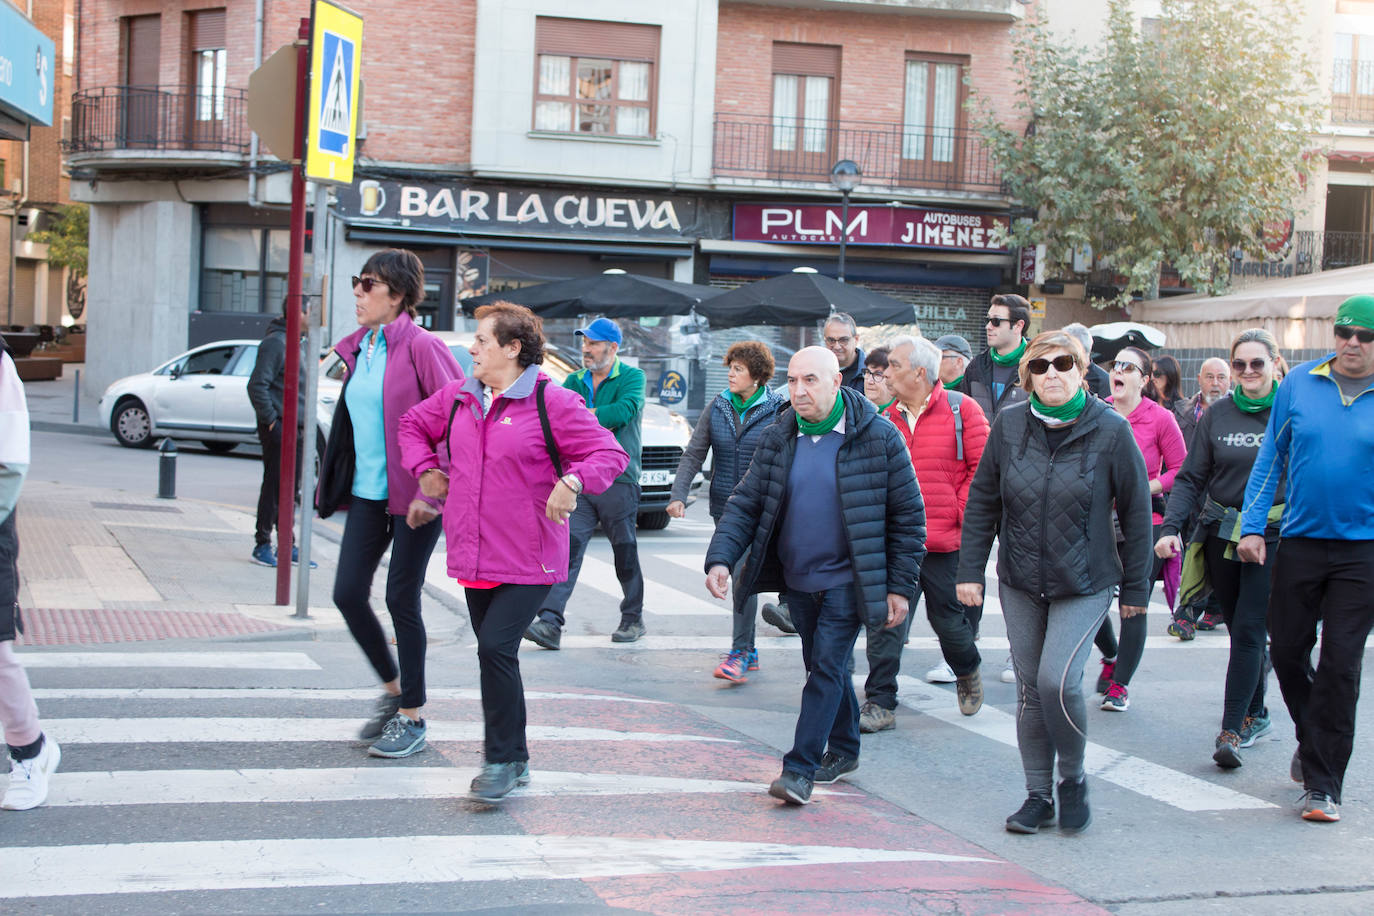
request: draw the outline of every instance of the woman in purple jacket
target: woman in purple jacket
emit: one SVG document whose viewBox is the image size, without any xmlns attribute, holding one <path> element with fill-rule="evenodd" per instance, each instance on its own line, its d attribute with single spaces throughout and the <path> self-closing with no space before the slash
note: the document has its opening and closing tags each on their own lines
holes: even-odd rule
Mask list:
<svg viewBox="0 0 1374 916">
<path fill-rule="evenodd" d="M 348 448 L 338 434 L 351 429 L 353 470 L 346 497 L 348 510 L 332 596 L 352 634 L 383 683 L 385 691 L 374 715 L 359 732 L 374 757 L 405 758 L 425 748 L 426 727 L 419 711 L 426 701 L 424 670 L 427 641 L 421 614 L 421 591 L 427 566 L 440 533 L 438 501 L 422 499 L 415 478 L 404 470 L 396 428 L 404 412 L 464 374 L 446 344 L 414 323 L 415 306 L 424 296 L 423 266 L 413 252 L 391 248 L 373 255 L 352 282 L 359 329 L 334 346 L 347 367 L 342 395 L 338 401 L 325 461 L 331 464 L 331 448 Z M 393 623 L 399 666 L 369 601 L 372 580 L 387 547 L 391 549 L 385 601 Z M 323 516 L 336 509 L 322 494 L 320 509 Z"/>
<path fill-rule="evenodd" d="M 473 378 L 450 384 L 409 411 L 400 421 L 401 458 L 428 498 L 443 498 L 448 571 L 464 588 L 478 651 L 485 728 L 484 766 L 471 785 L 469 798 L 489 803 L 500 802 L 512 789 L 529 781 L 525 704 L 517 654 L 522 636 L 553 584 L 567 579 L 569 556 L 568 519 L 581 492 L 602 493 L 628 465 L 628 456 L 576 393 L 555 384 L 539 368 L 544 356 L 543 322 L 525 307 L 496 302 L 477 309 L 478 326 L 472 348 Z M 552 441 L 545 438 L 545 417 Z"/>
</svg>

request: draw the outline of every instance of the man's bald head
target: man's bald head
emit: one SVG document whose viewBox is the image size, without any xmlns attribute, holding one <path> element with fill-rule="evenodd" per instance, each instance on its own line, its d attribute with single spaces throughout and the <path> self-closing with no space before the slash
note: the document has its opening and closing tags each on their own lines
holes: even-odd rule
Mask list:
<svg viewBox="0 0 1374 916">
<path fill-rule="evenodd" d="M 1199 391 L 1204 402 L 1209 406 L 1225 396 L 1229 388 L 1230 382 L 1230 368 L 1226 361 L 1218 357 L 1212 357 L 1204 361 L 1199 370 L 1198 377 Z"/>
<path fill-rule="evenodd" d="M 798 415 L 809 422 L 815 422 L 825 418 L 833 408 L 842 381 L 837 356 L 827 348 L 812 346 L 797 351 L 788 362 L 788 389 L 792 405 Z"/>
</svg>

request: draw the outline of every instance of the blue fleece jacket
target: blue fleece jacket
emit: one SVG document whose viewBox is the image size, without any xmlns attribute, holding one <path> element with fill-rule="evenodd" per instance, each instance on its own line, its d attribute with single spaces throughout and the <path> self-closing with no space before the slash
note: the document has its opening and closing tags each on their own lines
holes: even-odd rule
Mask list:
<svg viewBox="0 0 1374 916">
<path fill-rule="evenodd" d="M 1297 365 L 1284 379 L 1276 394 L 1262 445 L 1248 481 L 1243 507 L 1242 534 L 1263 534 L 1282 474 L 1287 470 L 1286 507 L 1280 526 L 1281 537 L 1353 540 L 1374 540 L 1374 386 L 1347 401 L 1332 374 L 1333 356 Z"/>
</svg>

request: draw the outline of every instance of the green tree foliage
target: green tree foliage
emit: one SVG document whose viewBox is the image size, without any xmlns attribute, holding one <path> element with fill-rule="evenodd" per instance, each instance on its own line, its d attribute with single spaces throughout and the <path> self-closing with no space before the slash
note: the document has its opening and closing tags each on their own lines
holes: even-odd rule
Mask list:
<svg viewBox="0 0 1374 916">
<path fill-rule="evenodd" d="M 1049 275 L 1067 275 L 1073 250 L 1090 245 L 1101 266 L 1127 278 L 1126 290 L 1154 290 L 1162 262 L 1177 268 L 1185 284 L 1215 295 L 1228 285 L 1228 257 L 1235 248 L 1259 256 L 1264 224 L 1288 219 L 1317 156 L 1312 137 L 1324 114 L 1294 0 L 1163 0 L 1158 33 L 1140 34 L 1127 0 L 1111 0 L 1106 44 L 1090 54 L 1054 39 L 1042 23 L 1027 25 L 1018 39 L 1016 58 L 1018 107 L 1028 127 L 1023 133 L 996 122 L 985 99 L 973 98 L 979 126 L 1005 176 L 1011 195 L 1036 215 L 1016 222 L 1008 239 L 1012 245 L 1047 245 Z M 1123 295 L 1100 305 L 1126 303 L 1129 293 Z"/>
<path fill-rule="evenodd" d="M 69 268 L 79 277 L 86 277 L 88 267 L 89 210 L 86 204 L 64 205 L 51 229 L 31 233 L 26 237 L 32 242 L 48 245 L 48 263 Z"/>
</svg>

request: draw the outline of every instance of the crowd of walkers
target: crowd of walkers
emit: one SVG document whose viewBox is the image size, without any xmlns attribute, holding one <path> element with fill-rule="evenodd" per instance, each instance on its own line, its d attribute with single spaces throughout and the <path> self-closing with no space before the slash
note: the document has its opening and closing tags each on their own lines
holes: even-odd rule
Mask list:
<svg viewBox="0 0 1374 916">
<path fill-rule="evenodd" d="M 996 542 L 997 592 L 1011 653 L 1001 678 L 1017 685 L 1017 732 L 1027 799 L 1005 822 L 1010 832 L 1081 831 L 1092 822 L 1084 764 L 1089 698 L 1083 675 L 1094 644 L 1102 655 L 1096 693 L 1101 710 L 1125 713 L 1149 632 L 1147 608 L 1157 581 L 1172 612 L 1166 632 L 1182 641 L 1224 624 L 1231 642 L 1213 761 L 1228 770 L 1273 726 L 1266 703 L 1267 672 L 1274 670 L 1299 741 L 1288 772 L 1303 787 L 1302 818 L 1336 821 L 1351 748 L 1363 650 L 1374 616 L 1374 296 L 1352 296 L 1337 311 L 1330 355 L 1288 369 L 1271 333 L 1251 328 L 1199 368 L 1197 394 L 1183 398 L 1178 360 L 1127 345 L 1096 366 L 1093 336 L 1080 324 L 1030 335 L 1030 303 L 1007 293 L 991 297 L 980 353 L 962 336 L 898 336 L 863 351 L 853 318 L 832 313 L 819 345 L 800 349 L 788 361 L 785 391 L 769 389 L 777 368 L 765 343 L 737 341 L 723 354 L 728 384 L 703 411 L 676 474 L 668 515 L 684 516 L 693 478 L 711 456 L 708 510 L 716 528 L 703 560 L 708 592 L 733 601 L 731 642 L 713 676 L 740 685 L 761 668 L 755 633 L 761 592 L 779 598 L 764 605 L 763 619 L 800 638 L 806 676 L 793 742 L 768 793 L 789 804 L 809 803 L 813 790 L 858 770 L 862 734 L 895 728 L 901 657 L 919 597 L 941 653 L 925 679 L 954 685 L 959 712 L 976 716 L 984 702 L 979 645 L 987 563 Z M 423 577 L 442 529 L 449 575 L 464 587 L 476 643 L 484 720 L 483 763 L 469 797 L 494 804 L 531 779 L 519 651 L 523 640 L 557 651 L 567 603 L 594 527 L 608 531 L 624 596 L 615 642 L 642 638 L 644 588 L 634 531 L 645 376 L 618 358 L 619 326 L 602 318 L 579 330 L 585 368 L 557 386 L 545 371 L 543 322 L 525 307 L 502 302 L 479 308 L 468 377 L 443 343 L 413 321 L 424 290 L 423 266 L 411 251 L 377 252 L 352 280 L 358 329 L 334 346 L 347 370 L 322 464 L 317 502 L 322 516 L 347 507 L 333 598 L 384 692 L 359 734 L 374 757 L 405 758 L 426 748 Z M 9 647 L 19 627 L 13 510 L 28 457 L 18 434 L 23 400 L 8 357 L 0 356 L 0 424 L 11 427 L 0 456 L 0 709 L 13 767 L 3 807 L 41 805 L 60 750 L 41 730 L 25 677 Z M 272 364 L 255 399 L 264 440 L 281 433 L 281 366 Z M 394 655 L 370 602 L 373 575 L 389 549 L 385 602 L 395 635 Z M 275 491 L 264 497 L 254 558 L 275 566 L 269 538 Z M 852 678 L 858 633 L 866 632 L 867 677 L 861 704 Z"/>
</svg>

